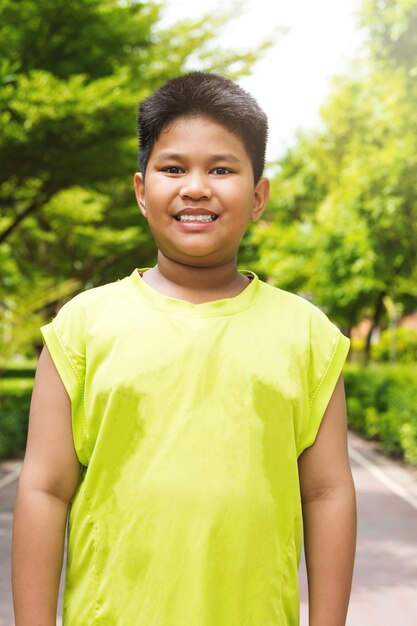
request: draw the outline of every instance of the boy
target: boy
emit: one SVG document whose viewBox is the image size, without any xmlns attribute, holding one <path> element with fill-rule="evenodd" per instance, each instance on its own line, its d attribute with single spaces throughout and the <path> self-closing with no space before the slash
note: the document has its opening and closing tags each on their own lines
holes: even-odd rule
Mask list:
<svg viewBox="0 0 417 626">
<path fill-rule="evenodd" d="M 353 568 L 356 525 L 355 493 L 347 453 L 346 413 L 341 369 L 350 344 L 320 310 L 305 300 L 264 283 L 251 271 L 237 269 L 237 249 L 247 226 L 261 216 L 268 198 L 269 182 L 262 177 L 268 120 L 252 97 L 226 78 L 211 74 L 195 72 L 168 82 L 139 106 L 140 173 L 135 175 L 136 198 L 159 247 L 154 268 L 135 269 L 129 277 L 76 295 L 42 331 L 46 346 L 40 356 L 31 406 L 28 444 L 15 507 L 13 555 L 13 580 L 16 626 L 53 626 L 55 619 L 67 511 L 69 507 L 69 536 L 63 622 L 66 626 L 296 626 L 299 622 L 298 572 L 303 522 L 308 573 L 310 626 L 341 626 L 345 623 Z"/>
</svg>

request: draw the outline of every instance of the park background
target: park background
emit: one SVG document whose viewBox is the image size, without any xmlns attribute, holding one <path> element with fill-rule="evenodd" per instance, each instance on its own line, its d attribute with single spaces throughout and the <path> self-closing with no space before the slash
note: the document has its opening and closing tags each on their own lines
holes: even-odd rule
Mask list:
<svg viewBox="0 0 417 626">
<path fill-rule="evenodd" d="M 170 77 L 194 69 L 213 70 L 234 78 L 259 97 L 271 120 L 267 173 L 272 181 L 271 198 L 263 218 L 248 231 L 242 242 L 239 264 L 256 272 L 262 280 L 306 297 L 319 306 L 353 341 L 345 372 L 350 428 L 379 443 L 385 452 L 409 464 L 417 465 L 417 3 L 413 0 L 344 0 L 337 11 L 325 0 L 316 3 L 294 2 L 292 19 L 304 18 L 296 39 L 278 3 L 268 1 L 194 4 L 105 0 L 1 1 L 0 15 L 0 458 L 22 456 L 36 360 L 42 347 L 39 327 L 52 319 L 64 302 L 79 292 L 128 275 L 134 267 L 151 266 L 155 261 L 155 246 L 133 197 L 132 174 L 137 168 L 136 110 L 139 101 Z"/>
<path fill-rule="evenodd" d="M 349 626 L 415 624 L 417 569 L 417 236 L 417 0 L 294 0 L 290 3 L 259 0 L 223 3 L 185 0 L 140 3 L 129 0 L 0 0 L 0 626 L 9 626 L 13 622 L 9 571 L 13 503 L 25 445 L 30 401 L 37 358 L 42 347 L 39 327 L 51 320 L 63 304 L 79 292 L 129 275 L 134 267 L 152 266 L 156 249 L 134 199 L 131 176 L 137 167 L 136 113 L 138 102 L 170 77 L 194 69 L 215 70 L 233 78 L 257 97 L 270 118 L 267 174 L 272 180 L 271 198 L 263 219 L 252 225 L 243 240 L 239 263 L 272 284 L 299 294 L 317 304 L 353 341 L 344 373 L 348 399 L 350 452 L 359 508 L 359 536 Z M 302 616 L 307 614 L 305 577 L 301 579 Z"/>
</svg>

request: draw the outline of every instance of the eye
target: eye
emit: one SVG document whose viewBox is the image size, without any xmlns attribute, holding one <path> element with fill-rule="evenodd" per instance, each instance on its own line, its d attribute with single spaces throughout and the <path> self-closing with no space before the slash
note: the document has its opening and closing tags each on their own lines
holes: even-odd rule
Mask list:
<svg viewBox="0 0 417 626">
<path fill-rule="evenodd" d="M 164 168 L 163 167 L 162 171 L 171 174 L 178 174 L 182 173 L 183 170 L 180 167 L 176 166 L 168 166 Z"/>
<path fill-rule="evenodd" d="M 213 169 L 212 172 L 213 173 L 217 175 L 226 175 L 232 173 L 232 170 L 228 169 L 230 168 L 222 167 L 217 167 Z"/>
</svg>

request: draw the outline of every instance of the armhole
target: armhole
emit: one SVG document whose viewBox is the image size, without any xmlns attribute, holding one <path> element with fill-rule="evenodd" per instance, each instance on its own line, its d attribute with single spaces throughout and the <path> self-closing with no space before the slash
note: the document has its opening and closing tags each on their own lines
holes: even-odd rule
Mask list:
<svg viewBox="0 0 417 626">
<path fill-rule="evenodd" d="M 297 445 L 297 457 L 307 448 L 313 444 L 317 436 L 320 426 L 323 417 L 343 368 L 350 346 L 350 340 L 338 330 L 338 336 L 333 350 L 324 373 L 310 399 L 309 403 L 308 420 L 307 427 L 300 438 Z"/>
</svg>

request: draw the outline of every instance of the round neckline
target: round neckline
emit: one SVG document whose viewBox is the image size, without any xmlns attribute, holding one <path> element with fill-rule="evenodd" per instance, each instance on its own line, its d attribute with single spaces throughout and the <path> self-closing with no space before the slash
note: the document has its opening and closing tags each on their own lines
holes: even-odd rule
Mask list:
<svg viewBox="0 0 417 626">
<path fill-rule="evenodd" d="M 226 298 L 200 303 L 195 303 L 163 294 L 159 292 L 145 282 L 140 274 L 152 269 L 147 267 L 145 268 L 135 268 L 130 277 L 133 282 L 136 289 L 138 289 L 142 297 L 153 307 L 166 312 L 179 315 L 193 317 L 212 317 L 233 314 L 248 308 L 252 302 L 258 289 L 259 283 L 259 278 L 255 273 L 249 270 L 239 269 L 241 273 L 252 278 L 249 283 L 238 295 Z"/>
</svg>

